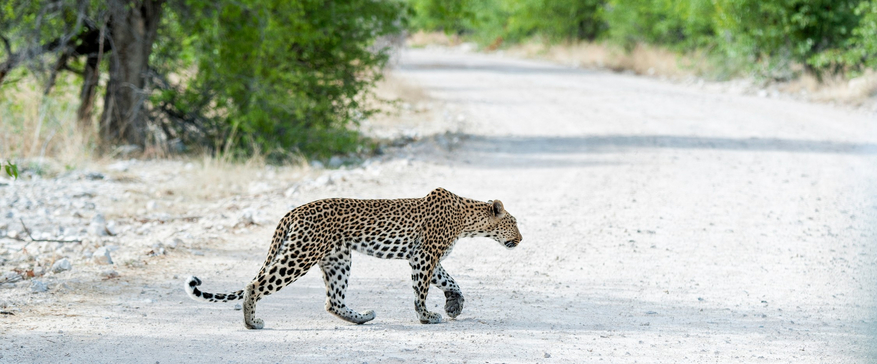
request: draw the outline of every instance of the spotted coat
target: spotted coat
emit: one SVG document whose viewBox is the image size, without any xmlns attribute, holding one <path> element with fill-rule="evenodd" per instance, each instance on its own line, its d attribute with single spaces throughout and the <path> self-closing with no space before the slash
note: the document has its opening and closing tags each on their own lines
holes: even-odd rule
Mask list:
<svg viewBox="0 0 877 364">
<path fill-rule="evenodd" d="M 415 310 L 421 323 L 441 323 L 441 315 L 426 310 L 425 303 L 430 283 L 444 292 L 446 299 L 445 311 L 451 317 L 457 317 L 462 311 L 464 299 L 457 283 L 439 264 L 449 253 L 458 239 L 464 237 L 489 237 L 511 249 L 517 246 L 522 238 L 517 227 L 516 219 L 506 211 L 499 200 L 483 202 L 458 196 L 442 188 L 437 188 L 423 198 L 362 200 L 337 198 L 316 201 L 297 207 L 284 216 L 277 228 L 266 260 L 256 277 L 242 290 L 229 293 L 209 293 L 198 290 L 201 280 L 193 276 L 186 281 L 186 290 L 193 299 L 219 303 L 243 299 L 244 325 L 251 329 L 261 329 L 264 325 L 263 320 L 255 318 L 255 305 L 261 298 L 277 291 L 301 277 L 316 263 L 321 268 L 327 291 L 326 310 L 344 320 L 361 324 L 374 319 L 375 311 L 356 312 L 345 305 L 345 296 L 351 264 L 351 250 L 380 258 L 408 260 L 412 271 L 412 279 L 415 296 Z"/>
</svg>

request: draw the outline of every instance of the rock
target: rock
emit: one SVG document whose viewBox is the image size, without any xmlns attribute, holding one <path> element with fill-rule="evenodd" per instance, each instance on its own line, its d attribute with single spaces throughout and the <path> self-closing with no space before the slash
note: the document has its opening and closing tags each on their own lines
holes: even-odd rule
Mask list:
<svg viewBox="0 0 877 364">
<path fill-rule="evenodd" d="M 240 304 L 235 304 L 234 306 L 234 310 L 242 310 L 242 305 Z"/>
<path fill-rule="evenodd" d="M 106 228 L 107 224 L 102 214 L 96 214 L 92 219 L 91 223 L 89 225 L 88 229 L 88 233 L 95 236 L 104 236 L 108 235 Z"/>
<path fill-rule="evenodd" d="M 100 264 L 114 264 L 111 258 L 110 251 L 107 247 L 99 247 L 92 255 L 92 259 L 95 263 Z"/>
<path fill-rule="evenodd" d="M 48 286 L 43 282 L 39 280 L 32 280 L 30 289 L 32 292 L 39 293 L 48 291 Z"/>
<path fill-rule="evenodd" d="M 118 235 L 118 228 L 116 222 L 112 220 L 108 222 L 107 223 L 105 227 L 106 231 L 110 236 L 114 236 Z"/>
<path fill-rule="evenodd" d="M 126 156 L 130 154 L 135 153 L 141 150 L 141 149 L 138 145 L 130 144 L 128 145 L 124 145 L 118 146 L 114 148 L 114 152 L 122 156 Z"/>
<path fill-rule="evenodd" d="M 51 271 L 55 273 L 60 273 L 64 271 L 67 271 L 72 269 L 72 263 L 66 258 L 62 258 L 62 259 L 55 261 L 51 268 Z"/>
<path fill-rule="evenodd" d="M 289 198 L 295 195 L 298 191 L 299 186 L 297 185 L 291 187 L 284 192 L 284 196 L 288 198 Z"/>
<path fill-rule="evenodd" d="M 111 270 L 105 270 L 99 273 L 100 276 L 106 279 L 110 279 L 115 278 L 119 276 L 119 273 L 114 270 L 109 269 Z"/>
<path fill-rule="evenodd" d="M 7 272 L 2 274 L 4 276 L 0 276 L 0 282 L 5 283 L 13 283 L 17 282 L 21 280 L 21 275 L 15 272 Z"/>
<path fill-rule="evenodd" d="M 333 182 L 331 175 L 324 174 L 316 179 L 313 183 L 314 185 L 319 187 L 324 186 L 328 186 L 334 184 L 334 180 Z"/>
<path fill-rule="evenodd" d="M 332 157 L 331 157 L 328 163 L 329 167 L 332 168 L 337 168 L 343 165 L 343 159 L 338 156 L 334 156 Z"/>
<path fill-rule="evenodd" d="M 165 246 L 171 249 L 174 249 L 179 245 L 183 243 L 181 239 L 177 238 L 174 238 L 164 244 Z"/>
<path fill-rule="evenodd" d="M 107 169 L 112 171 L 121 172 L 125 172 L 129 169 L 130 163 L 127 161 L 119 161 L 108 166 Z"/>
<path fill-rule="evenodd" d="M 155 210 L 158 206 L 157 202 L 153 200 L 151 200 L 146 203 L 146 209 L 149 211 Z"/>
<path fill-rule="evenodd" d="M 84 178 L 88 180 L 102 180 L 105 178 L 104 174 L 97 172 L 89 172 L 84 175 Z"/>
<path fill-rule="evenodd" d="M 241 216 L 239 219 L 239 224 L 245 225 L 252 225 L 254 222 L 254 217 L 253 219 L 254 211 L 250 208 L 248 208 L 243 211 Z"/>
<path fill-rule="evenodd" d="M 543 356 L 545 357 L 543 358 L 550 358 L 551 356 L 549 353 L 545 352 Z"/>
<path fill-rule="evenodd" d="M 16 283 L 2 283 L 4 284 L 0 284 L 0 288 L 5 289 L 11 289 L 16 287 Z"/>
</svg>

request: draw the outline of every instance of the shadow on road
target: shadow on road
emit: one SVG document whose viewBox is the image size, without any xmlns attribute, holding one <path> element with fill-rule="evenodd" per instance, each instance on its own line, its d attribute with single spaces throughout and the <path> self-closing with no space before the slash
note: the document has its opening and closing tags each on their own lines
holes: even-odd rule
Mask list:
<svg viewBox="0 0 877 364">
<path fill-rule="evenodd" d="M 480 72 L 488 72 L 506 74 L 584 74 L 595 73 L 593 71 L 576 68 L 571 68 L 559 67 L 502 65 L 493 63 L 477 64 L 447 63 L 424 63 L 420 64 L 411 64 L 399 66 L 398 70 L 409 72 L 431 72 L 438 71 L 442 72 L 451 71 Z"/>
<path fill-rule="evenodd" d="M 641 148 L 701 149 L 756 151 L 770 151 L 804 153 L 859 154 L 877 154 L 877 144 L 867 143 L 853 143 L 813 140 L 766 138 L 734 138 L 658 135 L 608 135 L 604 136 L 544 137 L 495 137 L 469 136 L 467 148 L 476 151 L 501 151 L 521 154 L 540 153 L 589 153 L 614 152 L 620 149 Z"/>
<path fill-rule="evenodd" d="M 690 149 L 740 151 L 863 155 L 877 155 L 877 144 L 869 143 L 853 143 L 832 141 L 770 138 L 732 138 L 665 135 L 619 135 L 559 137 L 549 136 L 520 137 L 516 136 L 470 136 L 465 136 L 464 150 L 471 154 L 465 159 L 471 164 L 482 164 L 510 168 L 579 166 L 583 167 L 599 165 L 616 164 L 612 162 L 581 158 L 590 154 L 594 155 L 623 152 L 638 149 Z"/>
</svg>

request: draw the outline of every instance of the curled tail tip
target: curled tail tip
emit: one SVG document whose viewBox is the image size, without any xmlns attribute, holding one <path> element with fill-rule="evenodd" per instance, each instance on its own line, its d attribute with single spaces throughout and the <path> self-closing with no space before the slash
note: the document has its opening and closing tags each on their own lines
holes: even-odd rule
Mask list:
<svg viewBox="0 0 877 364">
<path fill-rule="evenodd" d="M 193 287 L 200 286 L 202 283 L 202 281 L 198 278 L 194 276 L 189 276 L 189 277 L 186 282 L 186 285 L 189 287 Z"/>
<path fill-rule="evenodd" d="M 197 300 L 201 300 L 201 293 L 196 287 L 202 284 L 200 279 L 194 276 L 190 276 L 185 283 L 185 288 L 188 295 L 193 299 Z"/>
</svg>

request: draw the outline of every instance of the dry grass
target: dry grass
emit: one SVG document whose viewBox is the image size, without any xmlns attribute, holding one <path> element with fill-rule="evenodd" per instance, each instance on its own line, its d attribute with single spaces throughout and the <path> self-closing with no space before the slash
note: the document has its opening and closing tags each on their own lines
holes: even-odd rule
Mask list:
<svg viewBox="0 0 877 364">
<path fill-rule="evenodd" d="M 442 32 L 425 32 L 421 30 L 408 36 L 406 40 L 405 45 L 409 47 L 418 48 L 432 45 L 445 46 L 454 46 L 458 45 L 462 42 L 461 38 L 455 35 L 450 37 L 446 34 Z"/>
<path fill-rule="evenodd" d="M 616 71 L 631 71 L 637 74 L 678 78 L 702 74 L 709 68 L 705 58 L 695 54 L 683 55 L 662 48 L 641 44 L 629 52 L 603 43 L 583 42 L 551 45 L 536 41 L 510 46 L 505 52 L 511 55 L 532 58 L 538 58 L 585 68 L 607 68 Z"/>
<path fill-rule="evenodd" d="M 42 86 L 36 79 L 28 77 L 5 85 L 0 89 L 0 154 L 0 158 L 22 160 L 27 168 L 29 164 L 59 164 L 67 168 L 83 164 L 94 157 L 95 147 L 92 136 L 86 131 L 78 130 L 76 120 L 77 110 L 79 102 L 77 97 L 79 90 L 75 75 L 64 75 L 60 77 L 51 95 L 43 96 Z"/>
<path fill-rule="evenodd" d="M 873 100 L 877 93 L 877 72 L 870 70 L 862 75 L 852 79 L 848 79 L 839 74 L 829 78 L 825 78 L 820 82 L 813 74 L 805 74 L 797 79 L 778 85 L 778 89 L 786 93 L 806 95 L 812 100 L 822 102 L 836 102 L 858 106 Z"/>
</svg>

